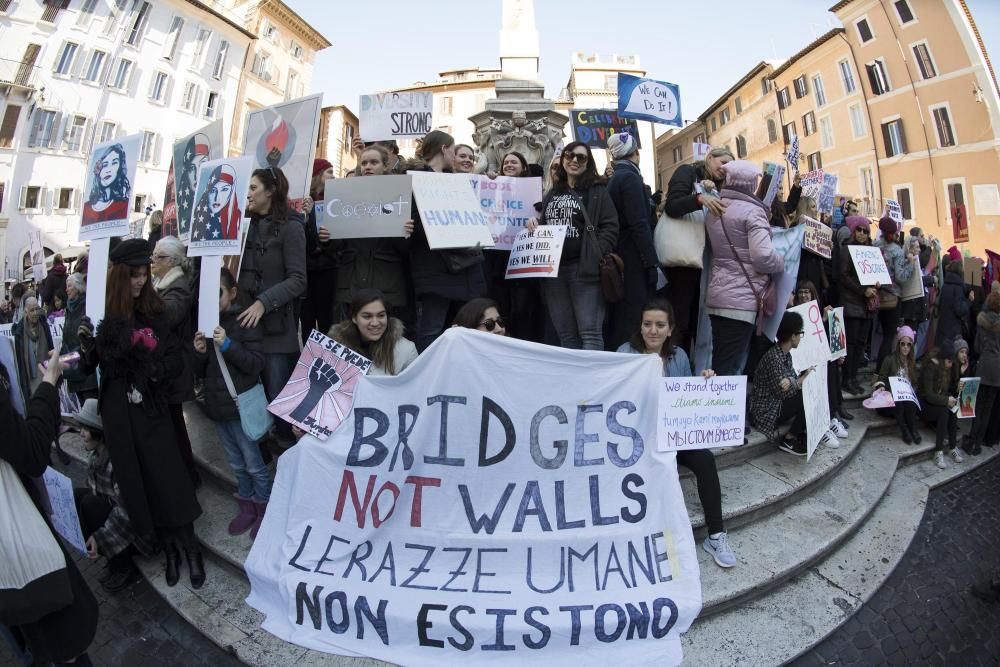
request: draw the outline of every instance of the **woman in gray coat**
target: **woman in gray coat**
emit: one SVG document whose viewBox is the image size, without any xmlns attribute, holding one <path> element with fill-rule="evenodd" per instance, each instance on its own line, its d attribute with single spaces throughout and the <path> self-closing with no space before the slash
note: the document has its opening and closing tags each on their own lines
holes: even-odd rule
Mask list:
<svg viewBox="0 0 1000 667">
<path fill-rule="evenodd" d="M 238 280 L 241 297 L 247 307 L 238 317 L 241 327 L 261 326 L 265 361 L 262 379 L 268 401 L 272 400 L 281 392 L 292 373 L 300 352 L 297 325 L 296 300 L 305 293 L 306 283 L 304 218 L 290 208 L 288 202 L 288 180 L 279 168 L 256 169 L 252 174 L 248 196 L 247 212 L 250 216 L 250 224 Z M 288 448 L 295 442 L 290 425 L 280 419 L 275 425 L 275 435 L 279 445 Z"/>
</svg>

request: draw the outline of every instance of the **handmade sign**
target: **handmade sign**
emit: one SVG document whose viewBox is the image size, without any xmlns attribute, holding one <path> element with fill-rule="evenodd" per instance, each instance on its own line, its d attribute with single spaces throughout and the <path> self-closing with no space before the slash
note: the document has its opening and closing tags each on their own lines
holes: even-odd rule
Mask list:
<svg viewBox="0 0 1000 667">
<path fill-rule="evenodd" d="M 704 160 L 708 155 L 711 150 L 711 145 L 705 143 L 693 142 L 692 147 L 692 155 L 694 160 Z"/>
<path fill-rule="evenodd" d="M 839 181 L 839 177 L 824 171 L 823 184 L 818 201 L 818 208 L 819 212 L 828 215 L 833 213 L 834 201 Z"/>
<path fill-rule="evenodd" d="M 662 379 L 660 385 L 657 440 L 659 451 L 682 451 L 744 445 L 747 376 L 725 377 L 679 377 Z"/>
<path fill-rule="evenodd" d="M 801 196 L 813 198 L 818 204 L 823 184 L 824 172 L 821 170 L 813 170 L 800 175 Z"/>
<path fill-rule="evenodd" d="M 607 148 L 607 141 L 611 135 L 617 132 L 625 131 L 635 138 L 639 148 L 639 139 L 638 126 L 636 121 L 621 116 L 613 110 L 603 109 L 572 109 L 569 113 L 574 139 L 591 147 Z"/>
<path fill-rule="evenodd" d="M 757 196 L 762 200 L 765 205 L 769 207 L 774 199 L 785 175 L 785 165 L 769 162 L 764 162 L 763 175 L 757 190 Z"/>
<path fill-rule="evenodd" d="M 924 297 L 923 275 L 920 269 L 918 258 L 914 257 L 912 261 L 913 267 L 909 279 L 900 285 L 901 293 L 900 299 L 906 301 Z"/>
<path fill-rule="evenodd" d="M 4 336 L 13 338 L 13 331 L 14 323 L 7 323 L 5 324 L 0 324 L 0 336 Z"/>
<path fill-rule="evenodd" d="M 277 168 L 282 170 L 289 183 L 288 199 L 299 200 L 308 196 L 322 104 L 322 93 L 293 100 L 254 111 L 248 112 L 242 154 L 253 157 L 253 169 Z"/>
<path fill-rule="evenodd" d="M 198 299 L 198 312 L 197 329 L 205 336 L 207 343 L 211 346 L 214 330 L 220 325 L 219 309 L 220 301 L 212 296 L 220 294 L 221 280 L 221 270 L 224 260 L 222 256 L 215 255 L 202 258 L 199 279 L 199 295 L 205 295 Z M 238 272 L 233 273 L 234 277 L 238 276 Z"/>
<path fill-rule="evenodd" d="M 485 215 L 493 237 L 495 250 L 510 250 L 519 234 L 523 231 L 529 219 L 537 216 L 534 205 L 542 200 L 542 179 L 538 177 L 529 177 L 521 178 L 498 176 L 494 180 L 484 175 L 469 175 L 473 188 L 479 198 L 482 210 Z"/>
<path fill-rule="evenodd" d="M 136 134 L 95 145 L 88 160 L 87 178 L 84 193 L 85 198 L 79 234 L 80 241 L 121 236 L 128 232 L 130 209 L 137 166 L 143 139 L 143 134 Z"/>
<path fill-rule="evenodd" d="M 976 415 L 976 405 L 978 390 L 981 384 L 981 378 L 977 377 L 961 378 L 959 384 L 960 388 L 957 406 L 956 404 L 958 418 L 974 418 Z"/>
<path fill-rule="evenodd" d="M 365 141 L 378 141 L 408 138 L 421 138 L 433 129 L 433 92 L 393 92 L 360 96 L 359 131 Z"/>
<path fill-rule="evenodd" d="M 889 217 L 899 224 L 900 228 L 904 221 L 900 204 L 898 201 L 890 199 L 885 199 L 886 212 Z"/>
<path fill-rule="evenodd" d="M 482 247 L 492 247 L 493 241 L 487 218 L 469 181 L 468 175 L 415 171 L 411 171 L 413 192 L 419 209 L 421 221 L 430 249 Z"/>
<path fill-rule="evenodd" d="M 694 541 L 678 478 L 675 454 L 656 451 L 656 419 L 662 363 L 655 355 L 627 355 L 560 349 L 461 328 L 450 328 L 401 376 L 365 378 L 342 427 L 324 442 L 307 435 L 282 456 L 264 520 L 245 564 L 252 589 L 246 602 L 265 614 L 263 628 L 281 639 L 317 650 L 410 665 L 495 665 L 499 662 L 526 665 L 578 665 L 600 660 L 623 664 L 678 665 L 682 658 L 680 639 L 701 609 L 701 588 Z"/>
<path fill-rule="evenodd" d="M 915 403 L 919 409 L 920 404 L 915 392 L 911 384 L 907 379 L 901 377 L 891 376 L 889 378 L 891 394 L 895 402 L 907 401 Z"/>
<path fill-rule="evenodd" d="M 42 476 L 51 509 L 50 519 L 53 527 L 60 536 L 82 553 L 86 554 L 87 550 L 75 504 L 72 481 L 66 476 L 48 466 Z"/>
<path fill-rule="evenodd" d="M 61 316 L 59 317 L 52 317 L 47 320 L 53 342 L 53 348 L 58 350 L 61 346 L 57 341 L 61 342 L 64 335 L 65 316 Z"/>
<path fill-rule="evenodd" d="M 805 229 L 803 239 L 803 248 L 818 255 L 828 259 L 832 257 L 833 241 L 833 230 L 821 222 L 807 216 L 803 216 L 802 218 Z"/>
<path fill-rule="evenodd" d="M 243 217 L 242 208 L 246 201 L 253 169 L 253 159 L 248 156 L 224 158 L 203 163 L 200 169 L 191 225 L 191 233 L 188 251 L 188 256 L 219 256 L 239 254 L 242 246 L 241 234 Z"/>
<path fill-rule="evenodd" d="M 787 157 L 787 161 L 794 173 L 799 173 L 798 165 L 800 157 L 800 144 L 798 135 L 793 135 L 791 145 Z"/>
<path fill-rule="evenodd" d="M 107 271 L 89 270 L 87 278 L 87 287 L 85 309 L 85 313 L 91 320 L 95 328 L 103 319 L 105 310 L 107 275 Z M 110 238 L 101 238 L 91 242 L 89 250 L 88 266 L 93 267 L 108 266 L 110 247 Z"/>
<path fill-rule="evenodd" d="M 844 195 L 838 195 L 840 194 L 834 196 L 832 216 L 832 228 L 835 230 L 839 229 L 844 223 L 844 213 L 843 208 L 849 199 Z"/>
<path fill-rule="evenodd" d="M 831 360 L 837 360 L 846 357 L 847 352 L 846 331 L 843 307 L 837 307 L 827 312 L 827 320 L 830 346 Z"/>
<path fill-rule="evenodd" d="M 371 369 L 372 361 L 313 329 L 310 334 L 289 380 L 285 387 L 269 405 L 268 410 L 278 417 L 322 440 L 326 440 L 346 418 L 351 411 L 359 379 Z"/>
<path fill-rule="evenodd" d="M 964 282 L 974 287 L 981 287 L 983 284 L 983 270 L 984 264 L 983 260 L 977 257 L 965 257 L 963 260 Z"/>
<path fill-rule="evenodd" d="M 28 232 L 29 248 L 29 254 L 33 277 L 36 284 L 40 284 L 46 278 L 45 259 L 44 250 L 42 242 L 40 230 L 31 230 Z"/>
<path fill-rule="evenodd" d="M 633 118 L 658 123 L 682 127 L 681 109 L 679 88 L 676 84 L 639 77 L 619 72 L 617 76 L 618 108 L 619 115 L 625 118 Z"/>
<path fill-rule="evenodd" d="M 872 286 L 877 283 L 881 285 L 890 285 L 892 280 L 880 249 L 874 246 L 850 245 L 848 247 L 861 286 Z"/>
<path fill-rule="evenodd" d="M 186 245 L 190 239 L 192 215 L 197 196 L 198 177 L 201 166 L 205 162 L 218 160 L 224 157 L 223 120 L 219 119 L 195 132 L 176 141 L 173 146 L 173 160 L 172 165 L 174 210 L 171 215 L 176 219 L 176 230 L 168 223 L 168 203 L 164 207 L 164 223 L 163 234 L 168 236 L 171 231 Z M 171 194 L 168 181 L 167 197 Z"/>
<path fill-rule="evenodd" d="M 824 316 L 816 300 L 788 309 L 802 316 L 805 334 L 800 338 L 799 345 L 790 351 L 794 368 L 799 373 L 811 368 L 812 372 L 805 378 L 801 390 L 806 419 L 807 441 L 807 461 L 812 456 L 830 425 L 830 417 L 827 379 L 831 348 L 824 326 Z"/>
<path fill-rule="evenodd" d="M 405 237 L 404 224 L 415 216 L 411 209 L 412 199 L 412 178 L 408 175 L 385 175 L 376 177 L 361 177 L 327 180 L 325 184 L 324 201 L 318 204 L 316 215 L 319 225 L 326 228 L 334 239 L 392 237 Z"/>
<path fill-rule="evenodd" d="M 7 376 L 9 380 L 9 393 L 14 410 L 23 417 L 25 413 L 25 402 L 21 390 L 21 385 L 19 381 L 15 353 L 15 343 L 12 332 L 8 329 L 4 331 L 0 330 L 0 363 L 7 372 Z M 1 327 L 13 327 L 12 323 Z"/>
<path fill-rule="evenodd" d="M 558 274 L 562 251 L 567 229 L 567 225 L 543 225 L 538 227 L 534 233 L 524 230 L 519 234 L 510 254 L 505 275 L 506 279 L 528 278 L 532 277 L 555 278 Z"/>
<path fill-rule="evenodd" d="M 765 319 L 763 333 L 769 340 L 774 341 L 784 312 L 783 306 L 788 303 L 796 284 L 801 259 L 801 255 L 805 226 L 798 225 L 790 228 L 771 228 L 772 234 L 772 246 L 775 251 L 783 256 L 785 260 L 784 272 L 772 275 L 770 280 L 775 281 L 776 302 L 778 306 L 773 314 Z"/>
</svg>

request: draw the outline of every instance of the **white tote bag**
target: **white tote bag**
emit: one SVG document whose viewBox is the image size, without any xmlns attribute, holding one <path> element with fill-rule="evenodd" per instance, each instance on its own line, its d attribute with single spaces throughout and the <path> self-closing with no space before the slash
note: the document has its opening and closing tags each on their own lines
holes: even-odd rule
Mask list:
<svg viewBox="0 0 1000 667">
<path fill-rule="evenodd" d="M 705 227 L 704 222 L 705 214 L 702 208 L 678 219 L 669 217 L 665 213 L 660 216 L 654 231 L 654 245 L 660 264 L 666 267 L 676 267 L 703 268 L 703 256 L 705 245 Z"/>
</svg>

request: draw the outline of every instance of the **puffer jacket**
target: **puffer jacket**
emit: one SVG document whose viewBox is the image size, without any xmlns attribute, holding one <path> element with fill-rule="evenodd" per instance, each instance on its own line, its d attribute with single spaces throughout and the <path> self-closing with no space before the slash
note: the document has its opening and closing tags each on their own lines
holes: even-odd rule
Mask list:
<svg viewBox="0 0 1000 667">
<path fill-rule="evenodd" d="M 192 279 L 181 268 L 174 266 L 160 279 L 154 282 L 154 286 L 165 306 L 162 316 L 163 323 L 177 338 L 181 347 L 184 366 L 181 374 L 173 379 L 167 392 L 167 403 L 173 405 L 194 399 L 192 362 L 193 346 L 193 329 L 191 319 L 192 306 L 194 298 Z"/>
<path fill-rule="evenodd" d="M 758 308 L 755 293 L 763 298 L 771 279 L 770 274 L 783 272 L 785 259 L 773 249 L 769 221 L 769 212 L 762 202 L 755 197 L 730 189 L 722 189 L 721 198 L 728 206 L 721 217 L 710 213 L 705 217 L 706 230 L 712 249 L 713 258 L 711 266 L 706 304 L 710 307 L 733 309 L 756 312 Z M 753 288 L 747 281 L 744 268 L 753 283 Z M 723 228 L 723 224 L 728 232 L 728 239 Z M 735 258 L 732 247 L 736 252 Z"/>
<path fill-rule="evenodd" d="M 964 335 L 970 323 L 969 316 L 972 304 L 968 297 L 969 288 L 965 285 L 963 275 L 950 271 L 944 271 L 944 282 L 938 301 L 939 316 L 935 341 L 951 341 L 960 336 Z"/>
<path fill-rule="evenodd" d="M 873 317 L 873 313 L 867 310 L 867 298 L 864 292 L 869 288 L 861 285 L 847 246 L 857 244 L 848 237 L 842 244 L 841 249 L 840 298 L 841 304 L 844 308 L 845 317 L 859 319 L 868 319 Z"/>
<path fill-rule="evenodd" d="M 995 387 L 1000 386 L 1000 313 L 985 310 L 980 312 L 977 318 L 977 347 L 979 354 L 978 370 L 982 384 Z"/>
<path fill-rule="evenodd" d="M 914 268 L 912 263 L 907 261 L 905 250 L 896 242 L 888 242 L 881 237 L 875 242 L 875 246 L 880 248 L 892 280 L 891 285 L 883 285 L 883 289 L 889 290 L 898 297 L 902 295 L 901 286 L 911 278 Z"/>
<path fill-rule="evenodd" d="M 225 329 L 231 345 L 222 353 L 237 394 L 245 392 L 257 384 L 265 362 L 262 333 L 259 326 L 251 328 L 242 328 L 236 318 L 241 309 L 234 306 L 220 313 L 220 325 Z M 194 370 L 196 375 L 204 379 L 205 410 L 209 417 L 216 421 L 236 421 L 240 419 L 238 409 L 230 395 L 215 353 L 212 340 L 209 336 L 206 341 L 208 347 L 205 353 L 194 352 Z"/>
</svg>

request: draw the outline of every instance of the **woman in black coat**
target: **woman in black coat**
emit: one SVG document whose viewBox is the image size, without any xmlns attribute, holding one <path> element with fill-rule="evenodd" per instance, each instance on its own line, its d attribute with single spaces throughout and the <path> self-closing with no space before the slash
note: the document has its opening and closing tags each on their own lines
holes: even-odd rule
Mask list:
<svg viewBox="0 0 1000 667">
<path fill-rule="evenodd" d="M 944 282 L 938 302 L 938 321 L 935 339 L 938 345 L 945 341 L 952 342 L 957 338 L 969 338 L 970 314 L 974 297 L 974 291 L 968 288 L 964 283 L 964 275 L 963 264 L 962 260 L 954 260 L 949 263 L 944 272 Z"/>
<path fill-rule="evenodd" d="M 163 544 L 166 557 L 165 577 L 169 586 L 175 585 L 179 577 L 180 550 L 185 551 L 192 586 L 198 588 L 204 583 L 205 575 L 201 551 L 193 531 L 193 522 L 201 513 L 192 482 L 179 451 L 167 403 L 170 381 L 182 372 L 184 363 L 179 342 L 163 321 L 164 305 L 149 281 L 150 244 L 144 239 L 131 239 L 121 243 L 111 252 L 105 318 L 98 326 L 95 339 L 90 319 L 84 319 L 79 330 L 83 362 L 87 367 L 100 369 L 100 407 L 108 447 L 126 510 L 137 534 L 147 539 L 156 538 Z"/>
<path fill-rule="evenodd" d="M 59 569 L 32 580 L 19 589 L 0 588 L 0 622 L 9 627 L 20 650 L 30 652 L 35 664 L 67 663 L 79 658 L 79 664 L 91 664 L 85 654 L 95 635 L 98 618 L 98 604 L 72 559 L 52 533 L 65 559 L 65 568 Z M 45 518 L 37 487 L 31 479 L 42 475 L 49 463 L 50 446 L 57 436 L 60 414 L 60 405 L 56 386 L 61 374 L 62 366 L 53 352 L 42 380 L 27 404 L 24 418 L 15 412 L 11 398 L 12 384 L 5 367 L 0 368 L 0 465 L 9 465 L 18 474 L 21 483 L 41 515 Z M 22 553 L 27 553 L 38 544 L 11 547 Z M 55 600 L 66 600 L 61 605 Z"/>
</svg>

